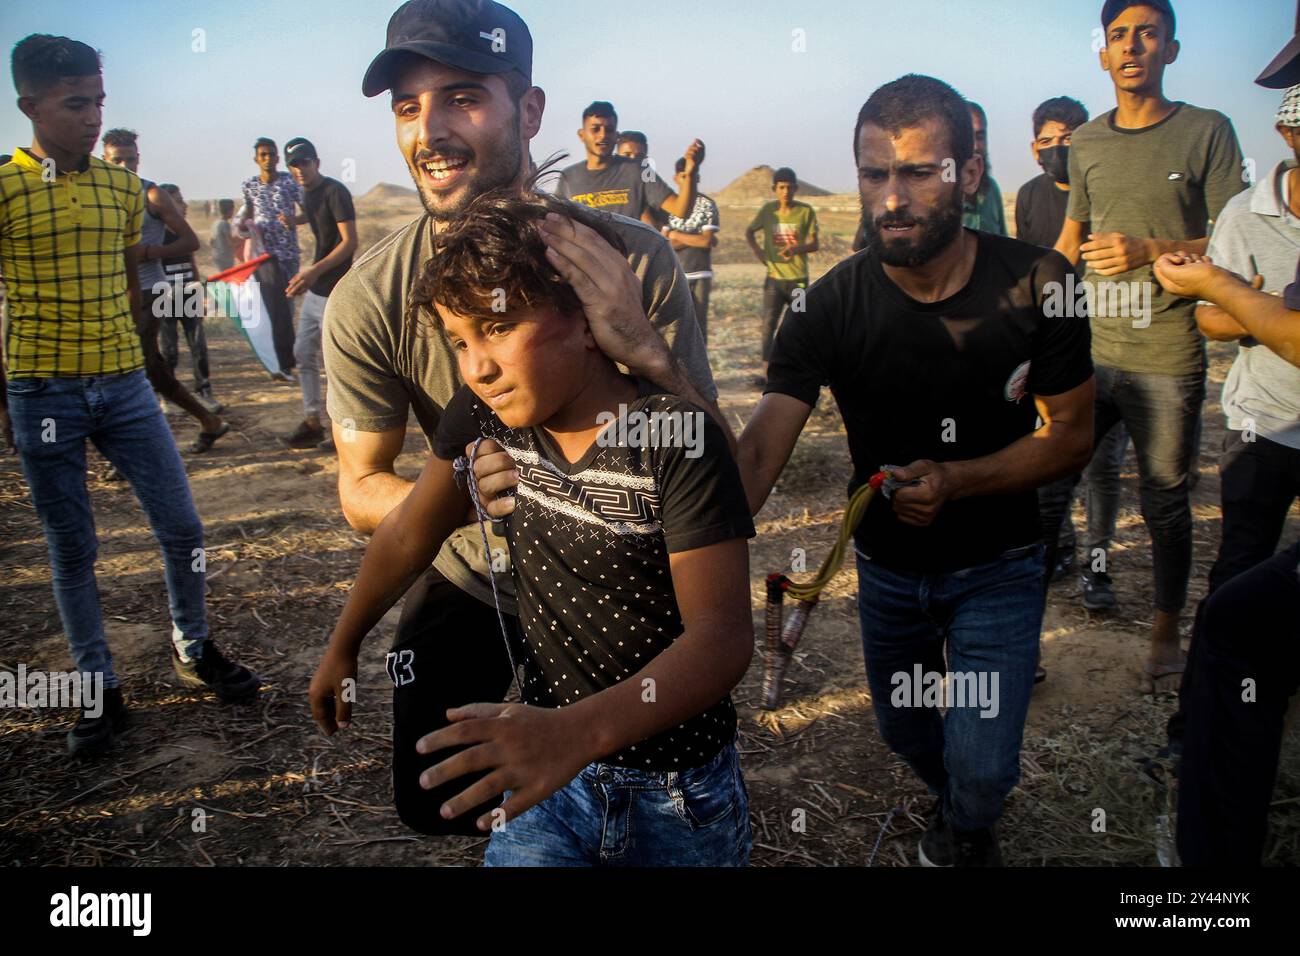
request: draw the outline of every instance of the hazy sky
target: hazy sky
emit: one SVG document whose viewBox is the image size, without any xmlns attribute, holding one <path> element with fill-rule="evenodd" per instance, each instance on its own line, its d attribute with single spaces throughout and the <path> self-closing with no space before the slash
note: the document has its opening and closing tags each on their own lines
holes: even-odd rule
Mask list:
<svg viewBox="0 0 1300 956">
<path fill-rule="evenodd" d="M 581 155 L 575 134 L 582 108 L 594 99 L 609 99 L 618 108 L 622 128 L 646 131 L 660 169 L 670 166 L 694 135 L 709 145 L 702 185 L 714 191 L 755 164 L 792 165 L 803 179 L 836 191 L 855 190 L 850 138 L 858 108 L 875 87 L 909 71 L 933 74 L 987 107 L 994 174 L 1008 194 L 1037 172 L 1028 152 L 1031 110 L 1051 95 L 1075 95 L 1095 115 L 1114 106 L 1112 89 L 1091 48 L 1101 0 L 823 0 L 795 3 L 767 0 L 514 0 L 535 38 L 534 82 L 548 93 L 545 120 L 532 152 L 539 161 L 558 149 Z M 325 174 L 339 176 L 346 157 L 355 167 L 354 193 L 382 181 L 411 185 L 395 144 L 387 96 L 367 100 L 359 91 L 364 68 L 383 45 L 385 26 L 397 3 L 371 0 L 39 0 L 0 0 L 0 42 L 5 50 L 32 31 L 62 34 L 86 41 L 103 52 L 107 94 L 105 128 L 124 125 L 141 133 L 142 175 L 179 184 L 189 197 L 234 196 L 242 179 L 254 173 L 252 142 L 258 136 L 311 138 L 323 156 Z M 1286 154 L 1272 122 L 1281 94 L 1254 86 L 1252 80 L 1292 33 L 1295 5 L 1291 0 L 1174 0 L 1183 54 L 1165 75 L 1167 94 L 1231 116 L 1246 154 L 1263 170 Z M 0 117 L 0 143 L 5 151 L 30 142 L 30 127 L 11 101 Z M 206 52 L 195 52 L 195 30 L 201 30 Z M 796 30 L 802 31 L 806 51 L 795 52 Z"/>
</svg>

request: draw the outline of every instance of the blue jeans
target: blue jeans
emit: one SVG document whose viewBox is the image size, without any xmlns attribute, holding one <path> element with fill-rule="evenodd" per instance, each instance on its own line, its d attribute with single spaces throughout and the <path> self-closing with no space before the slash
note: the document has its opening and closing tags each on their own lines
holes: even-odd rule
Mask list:
<svg viewBox="0 0 1300 956">
<path fill-rule="evenodd" d="M 735 746 L 730 744 L 705 765 L 682 772 L 649 772 L 597 762 L 586 766 L 569 784 L 493 833 L 484 858 L 485 866 L 629 866 L 633 867 L 674 866 L 728 867 L 747 865 L 752 844 L 747 795 Z"/>
<path fill-rule="evenodd" d="M 965 831 L 994 825 L 1001 816 L 1003 800 L 1019 780 L 1019 752 L 1039 654 L 1039 636 L 1044 609 L 1042 545 L 1014 549 L 992 563 L 945 574 L 891 570 L 857 552 L 858 604 L 868 682 L 881 735 L 888 747 L 908 762 L 934 794 L 941 796 L 951 826 Z M 941 716 L 936 700 L 916 691 L 918 678 L 949 673 L 961 678 L 948 677 L 956 703 Z"/>
<path fill-rule="evenodd" d="M 202 525 L 194 506 L 183 464 L 144 370 L 80 378 L 23 378 L 7 381 L 9 410 L 26 480 L 48 543 L 56 602 L 77 670 L 103 674 L 105 687 L 119 686 L 103 630 L 99 596 L 94 571 L 98 544 L 86 481 L 85 442 L 88 438 L 130 483 L 163 550 L 175 647 L 184 659 L 196 658 L 207 635 Z"/>
</svg>

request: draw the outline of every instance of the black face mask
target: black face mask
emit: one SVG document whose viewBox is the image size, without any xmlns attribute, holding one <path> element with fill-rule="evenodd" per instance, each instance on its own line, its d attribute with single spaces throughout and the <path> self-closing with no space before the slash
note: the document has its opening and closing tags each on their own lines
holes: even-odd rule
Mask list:
<svg viewBox="0 0 1300 956">
<path fill-rule="evenodd" d="M 1038 152 L 1038 160 L 1045 173 L 1058 183 L 1068 184 L 1069 180 L 1068 164 L 1069 146 L 1064 145 L 1044 148 L 1040 148 Z"/>
</svg>

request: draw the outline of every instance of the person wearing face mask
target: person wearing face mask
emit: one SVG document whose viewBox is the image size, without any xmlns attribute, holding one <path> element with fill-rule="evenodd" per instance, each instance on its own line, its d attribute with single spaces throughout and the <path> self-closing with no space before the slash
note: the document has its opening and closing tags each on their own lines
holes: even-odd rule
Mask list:
<svg viewBox="0 0 1300 956">
<path fill-rule="evenodd" d="M 1071 136 L 1074 130 L 1089 120 L 1088 110 L 1078 101 L 1064 95 L 1044 101 L 1033 113 L 1034 138 L 1031 149 L 1035 162 L 1043 169 L 1043 173 L 1025 183 L 1018 192 L 1015 209 L 1016 236 L 1021 240 L 1049 248 L 1053 247 L 1064 223 L 1070 190 L 1068 164 Z"/>
<path fill-rule="evenodd" d="M 1088 112 L 1082 103 L 1067 96 L 1053 96 L 1034 110 L 1034 141 L 1029 145 L 1035 161 L 1044 171 L 1023 185 L 1015 198 L 1015 238 L 1050 248 L 1056 244 L 1070 199 L 1070 134 L 1088 121 Z M 1128 445 L 1128 431 L 1121 422 L 1104 438 L 1102 454 L 1095 454 L 1087 472 L 1088 486 L 1105 498 L 1109 505 L 1088 509 L 1088 554 L 1097 546 L 1107 549 L 1115 533 L 1115 518 L 1119 509 L 1119 470 Z M 1056 546 L 1048 545 L 1048 584 L 1073 578 L 1078 560 L 1078 543 L 1070 510 L 1079 476 L 1070 476 L 1039 489 L 1039 508 L 1043 517 L 1046 536 L 1050 528 L 1060 526 Z M 1114 602 L 1099 601 L 1094 594 L 1085 593 L 1084 604 L 1092 611 L 1114 610 Z M 1087 264 L 1080 260 L 1074 271 L 1081 281 Z M 1046 672 L 1040 669 L 1039 680 Z"/>
</svg>

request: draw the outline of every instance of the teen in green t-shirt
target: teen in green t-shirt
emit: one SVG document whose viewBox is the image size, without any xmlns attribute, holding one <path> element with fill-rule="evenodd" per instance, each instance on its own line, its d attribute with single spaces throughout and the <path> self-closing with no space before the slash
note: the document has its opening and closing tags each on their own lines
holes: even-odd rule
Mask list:
<svg viewBox="0 0 1300 956">
<path fill-rule="evenodd" d="M 808 284 L 808 254 L 819 250 L 818 230 L 815 210 L 807 204 L 794 200 L 798 188 L 796 175 L 792 169 L 784 167 L 774 173 L 772 186 L 776 199 L 765 204 L 758 212 L 746 231 L 746 239 L 758 260 L 766 266 L 768 274 L 764 286 L 762 356 L 764 363 L 769 359 L 771 348 L 782 313 L 794 300 L 796 290 L 806 289 Z M 764 238 L 763 247 L 759 246 L 756 236 L 761 231 Z"/>
</svg>

